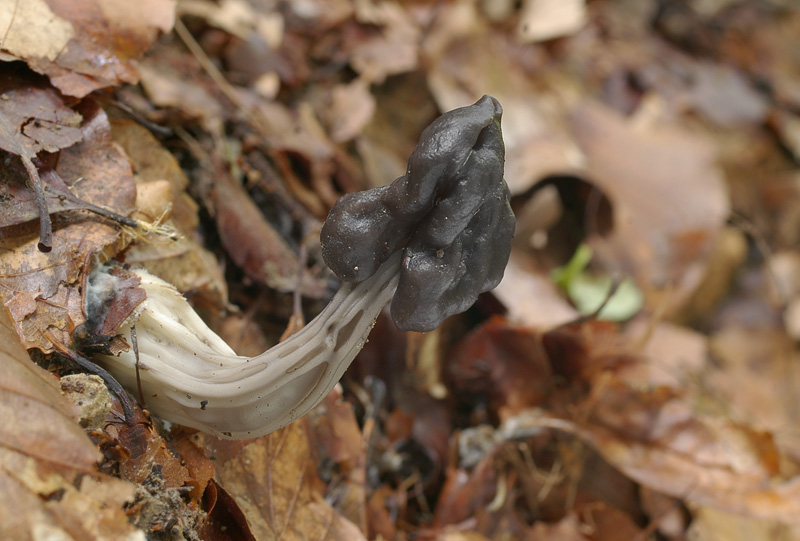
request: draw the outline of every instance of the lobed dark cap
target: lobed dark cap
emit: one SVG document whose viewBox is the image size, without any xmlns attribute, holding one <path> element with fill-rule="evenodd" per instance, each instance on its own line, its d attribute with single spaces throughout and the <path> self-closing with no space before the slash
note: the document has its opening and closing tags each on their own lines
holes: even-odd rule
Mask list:
<svg viewBox="0 0 800 541">
<path fill-rule="evenodd" d="M 509 204 L 509 190 L 503 178 L 504 148 L 500 125 L 502 109 L 496 98 L 485 95 L 474 104 L 445 113 L 423 131 L 419 143 L 409 159 L 407 172 L 390 185 L 342 196 L 331 210 L 321 232 L 322 255 L 326 263 L 341 280 L 358 283 L 369 277 L 398 249 L 405 249 L 399 285 L 391 304 L 392 318 L 400 330 L 427 331 L 435 329 L 447 316 L 462 312 L 474 303 L 480 293 L 493 289 L 501 280 L 510 254 L 515 218 Z"/>
</svg>

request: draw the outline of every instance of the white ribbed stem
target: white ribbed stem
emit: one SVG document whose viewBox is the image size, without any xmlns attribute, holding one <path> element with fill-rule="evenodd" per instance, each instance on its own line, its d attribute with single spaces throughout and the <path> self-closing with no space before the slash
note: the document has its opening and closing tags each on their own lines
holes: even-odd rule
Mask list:
<svg viewBox="0 0 800 541">
<path fill-rule="evenodd" d="M 377 317 L 393 296 L 398 284 L 402 253 L 398 251 L 370 278 L 358 284 L 344 284 L 323 311 L 301 330 L 259 356 L 250 358 L 239 356 L 203 323 L 182 295 L 166 282 L 141 272 L 142 284 L 148 296 L 140 306 L 135 324 L 139 350 L 140 372 L 146 405 L 151 412 L 171 422 L 193 427 L 223 438 L 240 439 L 256 437 L 273 431 L 290 423 L 305 414 L 328 394 L 363 346 Z M 131 350 L 117 357 L 103 356 L 102 363 L 129 391 L 136 388 L 135 358 Z M 119 330 L 129 338 L 130 326 Z"/>
</svg>

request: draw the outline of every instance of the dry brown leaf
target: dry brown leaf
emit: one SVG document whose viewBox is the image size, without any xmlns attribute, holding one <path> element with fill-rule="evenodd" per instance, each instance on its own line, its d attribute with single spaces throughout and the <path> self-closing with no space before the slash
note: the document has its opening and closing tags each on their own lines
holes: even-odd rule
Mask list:
<svg viewBox="0 0 800 541">
<path fill-rule="evenodd" d="M 623 367 L 616 373 L 619 378 L 633 386 L 660 385 L 681 388 L 691 384 L 701 373 L 707 362 L 708 356 L 708 342 L 706 337 L 700 333 L 687 328 L 664 322 L 655 322 L 646 317 L 633 322 L 625 328 L 625 335 L 630 337 L 632 344 L 641 347 L 640 359 Z"/>
<path fill-rule="evenodd" d="M 731 325 L 711 336 L 709 340 L 709 348 L 716 362 L 704 372 L 705 391 L 711 395 L 709 399 L 718 404 L 733 420 L 773 433 L 780 448 L 796 457 L 800 456 L 800 434 L 795 427 L 800 406 L 800 373 L 793 343 L 781 329 L 750 329 L 736 325 Z"/>
<path fill-rule="evenodd" d="M 300 269 L 298 258 L 278 232 L 269 224 L 242 185 L 235 181 L 225 172 L 216 177 L 211 196 L 214 206 L 217 224 L 221 242 L 233 261 L 251 278 L 280 291 L 292 291 L 297 288 Z M 325 281 L 317 279 L 303 268 L 300 286 L 304 295 L 318 299 L 326 294 Z"/>
<path fill-rule="evenodd" d="M 502 281 L 492 293 L 507 307 L 509 320 L 534 328 L 546 330 L 576 320 L 580 315 L 574 307 L 569 303 L 551 280 L 523 254 L 512 253 Z"/>
<path fill-rule="evenodd" d="M 143 60 L 139 68 L 141 75 L 141 84 L 152 103 L 158 106 L 175 108 L 190 120 L 199 120 L 205 128 L 212 133 L 220 133 L 223 109 L 211 89 L 207 88 L 210 83 L 202 76 L 200 67 L 196 64 L 196 60 L 186 53 L 158 48 L 147 59 Z"/>
<path fill-rule="evenodd" d="M 468 472 L 454 468 L 448 468 L 442 490 L 435 508 L 435 516 L 433 522 L 434 528 L 444 528 L 449 525 L 454 525 L 462 523 L 479 514 L 484 514 L 495 496 L 498 486 L 498 474 L 494 469 L 495 453 L 491 453 L 482 459 L 472 471 Z"/>
<path fill-rule="evenodd" d="M 0 3 L 0 26 L 4 31 L 4 37 L 2 45 L 3 50 L 20 58 L 37 58 L 53 62 L 75 36 L 75 32 L 70 22 L 55 14 L 49 6 L 47 0 L 32 0 L 26 1 L 16 0 Z"/>
<path fill-rule="evenodd" d="M 32 69 L 49 77 L 53 85 L 66 95 L 82 97 L 99 88 L 138 81 L 138 74 L 133 62 L 151 46 L 159 31 L 169 32 L 174 24 L 175 0 L 143 0 L 135 4 L 120 0 L 107 1 L 91 0 L 9 0 L 0 6 L 0 32 L 4 35 L 3 50 L 26 62 Z"/>
<path fill-rule="evenodd" d="M 770 435 L 724 419 L 695 414 L 683 398 L 666 388 L 658 387 L 646 390 L 634 390 L 610 378 L 597 385 L 593 394 L 582 407 L 589 412 L 588 419 L 575 421 L 556 418 L 540 412 L 514 418 L 515 427 L 548 427 L 572 433 L 594 448 L 611 464 L 634 481 L 658 491 L 698 505 L 707 506 L 747 516 L 796 524 L 800 515 L 800 478 L 782 479 L 778 476 L 779 456 Z"/>
<path fill-rule="evenodd" d="M 121 478 L 136 484 L 142 484 L 154 473 L 164 481 L 164 488 L 179 488 L 192 483 L 193 479 L 179 457 L 176 457 L 167 443 L 158 433 L 153 426 L 142 419 L 132 427 L 122 423 L 109 423 L 104 431 L 125 450 L 125 457 L 119 460 L 119 474 Z"/>
<path fill-rule="evenodd" d="M 52 233 L 47 206 L 47 199 L 54 205 L 53 211 L 75 208 L 72 203 L 46 196 L 45 186 L 33 161 L 39 151 L 55 152 L 78 142 L 83 137 L 79 127 L 81 115 L 66 106 L 58 93 L 41 78 L 20 67 L 16 66 L 6 72 L 0 85 L 2 89 L 0 105 L 0 148 L 19 157 L 20 163 L 8 157 L 3 173 L 2 199 L 10 212 L 3 214 L 2 225 L 6 226 L 20 224 L 46 214 L 40 222 L 41 249 L 49 252 L 52 248 Z M 25 169 L 22 173 L 19 163 Z"/>
<path fill-rule="evenodd" d="M 307 417 L 286 427 L 261 438 L 236 442 L 219 440 L 208 436 L 202 438 L 207 454 L 217 460 L 215 478 L 230 494 L 242 510 L 255 537 L 260 540 L 276 540 L 337 539 L 352 541 L 366 538 L 355 526 L 324 501 L 323 487 L 317 473 L 317 463 L 310 450 L 307 432 Z"/>
<path fill-rule="evenodd" d="M 700 281 L 706 261 L 730 211 L 726 190 L 721 172 L 715 165 L 714 149 L 709 140 L 692 134 L 673 125 L 636 124 L 599 105 L 586 104 L 575 109 L 572 114 L 573 128 L 576 138 L 587 158 L 586 175 L 608 196 L 613 208 L 613 230 L 609 237 L 593 243 L 605 258 L 636 278 L 639 285 L 654 296 L 661 292 L 668 295 L 665 301 L 671 309 L 681 306 Z M 662 299 L 650 298 L 655 307 Z"/>
<path fill-rule="evenodd" d="M 589 541 L 590 538 L 584 535 L 585 528 L 574 514 L 571 514 L 554 524 L 548 524 L 543 522 L 539 522 L 533 525 L 530 529 L 530 535 L 532 539 L 541 539 L 544 541 Z"/>
<path fill-rule="evenodd" d="M 693 516 L 691 524 L 686 534 L 689 538 L 698 541 L 771 541 L 775 540 L 796 541 L 800 538 L 800 526 L 740 516 L 734 513 L 729 513 L 706 507 L 701 507 L 692 511 Z"/>
<path fill-rule="evenodd" d="M 370 121 L 375 109 L 375 100 L 369 89 L 369 85 L 363 79 L 358 79 L 348 84 L 335 86 L 331 92 L 331 102 L 327 120 L 330 127 L 330 135 L 332 140 L 338 144 L 352 139 L 359 135 L 366 124 Z"/>
<path fill-rule="evenodd" d="M 161 240 L 153 238 L 134 244 L 125 252 L 125 263 L 142 266 L 155 275 L 169 282 L 182 292 L 201 292 L 221 306 L 227 305 L 227 286 L 215 256 L 201 246 L 196 234 L 198 223 L 198 205 L 185 191 L 189 182 L 174 156 L 162 146 L 148 130 L 132 121 L 112 121 L 112 139 L 122 146 L 132 163 L 138 188 L 144 183 L 166 180 L 169 184 L 171 208 L 171 217 L 164 223 L 180 233 L 182 237 L 176 241 Z M 142 217 L 149 221 L 156 221 L 161 215 Z M 141 207 L 138 199 L 136 207 Z"/>
<path fill-rule="evenodd" d="M 56 378 L 32 363 L 20 342 L 6 308 L 0 307 L 0 413 L 5 421 L 0 424 L 0 517 L 0 539 L 29 540 L 55 536 L 60 538 L 91 539 L 127 538 L 135 535 L 136 530 L 130 526 L 122 509 L 123 504 L 131 499 L 133 487 L 125 482 L 99 475 L 95 463 L 101 457 L 94 445 L 77 423 L 77 410 L 61 395 Z"/>
<path fill-rule="evenodd" d="M 585 0 L 525 0 L 518 24 L 518 35 L 521 42 L 543 41 L 561 37 L 576 33 L 587 23 Z"/>
<path fill-rule="evenodd" d="M 367 442 L 359 427 L 351 404 L 342 400 L 342 387 L 337 385 L 309 415 L 309 424 L 311 428 L 309 435 L 311 444 L 319 446 L 322 455 L 327 457 L 337 465 L 339 474 L 342 478 L 336 485 L 332 495 L 335 506 L 343 516 L 359 528 L 363 532 L 367 531 L 366 493 L 367 485 L 366 471 L 367 459 Z"/>
<path fill-rule="evenodd" d="M 349 55 L 349 61 L 354 70 L 360 74 L 366 81 L 380 83 L 388 76 L 408 72 L 416 68 L 418 61 L 418 50 L 421 31 L 411 16 L 401 5 L 387 2 L 365 2 L 355 2 L 356 20 L 365 24 L 375 25 L 381 28 L 380 32 L 359 41 Z"/>
<path fill-rule="evenodd" d="M 53 341 L 70 345 L 72 331 L 85 321 L 80 282 L 87 262 L 95 255 L 111 256 L 120 248 L 120 235 L 117 227 L 86 215 L 78 214 L 57 219 L 54 223 L 53 250 L 46 254 L 38 249 L 38 235 L 23 232 L 16 236 L 6 236 L 0 240 L 0 297 L 11 313 L 18 331 L 27 348 L 37 348 L 47 353 L 53 352 Z M 124 215 L 133 208 L 135 191 L 129 164 L 123 152 L 111 142 L 109 125 L 105 113 L 94 103 L 88 102 L 80 109 L 84 119 L 81 129 L 83 140 L 60 152 L 56 170 L 75 196 L 99 206 L 103 206 Z"/>
<path fill-rule="evenodd" d="M 41 76 L 35 76 L 29 72 L 6 70 L 0 80 L 0 114 L 8 125 L 10 133 L 0 132 L 0 148 L 18 155 L 18 144 L 30 155 L 34 155 L 41 151 L 54 152 L 75 144 L 82 139 L 80 114 L 66 105 L 58 92 L 54 89 Z M 8 141 L 8 137 L 13 137 L 15 142 Z"/>
<path fill-rule="evenodd" d="M 513 326 L 500 317 L 495 317 L 466 336 L 452 353 L 446 368 L 453 389 L 460 394 L 479 396 L 486 404 L 491 415 L 498 415 L 500 419 L 505 419 L 524 409 L 541 405 L 551 390 L 553 373 L 547 353 L 536 334 L 527 329 Z"/>
</svg>

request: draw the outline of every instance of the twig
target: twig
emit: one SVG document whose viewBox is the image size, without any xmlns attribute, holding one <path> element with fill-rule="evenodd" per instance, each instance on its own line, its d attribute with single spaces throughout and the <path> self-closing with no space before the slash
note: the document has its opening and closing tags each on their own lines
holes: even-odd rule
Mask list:
<svg viewBox="0 0 800 541">
<path fill-rule="evenodd" d="M 138 342 L 135 325 L 131 325 L 130 333 L 135 360 L 135 367 L 139 406 L 144 408 L 145 406 L 143 391 L 140 373 L 140 362 Z"/>
<path fill-rule="evenodd" d="M 111 392 L 115 394 L 119 400 L 123 410 L 126 424 L 133 427 L 135 423 L 135 410 L 131 400 L 119 382 L 108 372 L 103 368 L 82 356 L 76 352 L 57 342 L 52 342 L 59 352 L 79 366 L 92 374 L 97 375 L 103 380 Z"/>
</svg>

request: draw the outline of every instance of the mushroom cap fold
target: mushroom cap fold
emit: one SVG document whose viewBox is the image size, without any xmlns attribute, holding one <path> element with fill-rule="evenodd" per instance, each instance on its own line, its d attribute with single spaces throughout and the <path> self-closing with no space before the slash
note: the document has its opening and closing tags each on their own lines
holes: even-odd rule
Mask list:
<svg viewBox="0 0 800 541">
<path fill-rule="evenodd" d="M 474 303 L 480 293 L 493 289 L 501 279 L 509 257 L 515 222 L 509 203 L 509 190 L 503 178 L 504 148 L 500 124 L 503 109 L 495 98 L 485 95 L 474 104 L 445 113 L 426 128 L 408 162 L 407 172 L 389 185 L 343 196 L 331 210 L 321 232 L 322 254 L 325 262 L 341 280 L 357 283 L 369 277 L 397 250 L 405 249 L 398 288 L 391 304 L 392 318 L 400 330 L 427 331 L 434 329 L 447 317 L 465 310 Z"/>
</svg>

